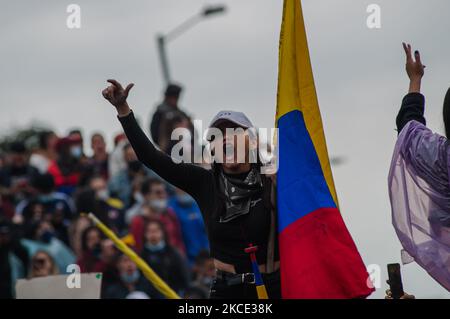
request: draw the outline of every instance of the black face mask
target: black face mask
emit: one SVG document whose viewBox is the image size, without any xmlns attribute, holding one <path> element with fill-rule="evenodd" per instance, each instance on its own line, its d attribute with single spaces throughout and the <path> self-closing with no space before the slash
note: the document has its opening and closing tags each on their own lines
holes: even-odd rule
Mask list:
<svg viewBox="0 0 450 319">
<path fill-rule="evenodd" d="M 101 253 L 102 251 L 101 244 L 97 244 L 93 247 L 92 252 L 93 256 L 96 258 L 100 258 Z"/>
<path fill-rule="evenodd" d="M 54 233 L 51 231 L 46 231 L 41 235 L 40 240 L 45 243 L 48 244 L 50 243 L 54 236 Z"/>
<path fill-rule="evenodd" d="M 136 160 L 134 161 L 128 162 L 128 169 L 132 172 L 136 173 L 140 171 L 142 168 L 142 163 L 140 161 Z"/>
</svg>

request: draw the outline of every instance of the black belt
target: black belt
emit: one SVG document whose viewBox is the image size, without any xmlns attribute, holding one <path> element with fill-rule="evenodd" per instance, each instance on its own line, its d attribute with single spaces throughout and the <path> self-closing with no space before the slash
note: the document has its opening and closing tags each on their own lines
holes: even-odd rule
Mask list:
<svg viewBox="0 0 450 319">
<path fill-rule="evenodd" d="M 237 274 L 226 272 L 221 270 L 217 270 L 216 275 L 217 275 L 217 279 L 221 281 L 229 286 L 244 284 L 255 284 L 255 277 L 254 273 L 247 273 Z"/>
</svg>

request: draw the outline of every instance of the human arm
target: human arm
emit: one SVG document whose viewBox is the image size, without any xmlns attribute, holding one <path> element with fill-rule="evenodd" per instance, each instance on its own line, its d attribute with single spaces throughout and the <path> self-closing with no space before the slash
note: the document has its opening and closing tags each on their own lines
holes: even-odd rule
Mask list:
<svg viewBox="0 0 450 319">
<path fill-rule="evenodd" d="M 426 121 L 424 115 L 425 98 L 421 93 L 421 82 L 424 72 L 425 67 L 422 63 L 419 51 L 415 51 L 415 59 L 413 59 L 411 45 L 403 43 L 403 47 L 406 55 L 406 71 L 410 80 L 409 89 L 409 93 L 404 98 L 399 112 L 397 116 L 396 121 L 398 131 L 399 133 L 409 121 L 414 120 L 426 125 Z"/>
<path fill-rule="evenodd" d="M 169 183 L 182 189 L 197 199 L 205 186 L 209 184 L 211 176 L 207 170 L 196 165 L 185 163 L 176 163 L 167 155 L 156 148 L 139 126 L 126 100 L 130 90 L 134 84 L 130 84 L 124 89 L 119 82 L 112 80 L 107 80 L 111 85 L 103 91 L 103 95 L 117 110 L 119 120 L 138 158 L 142 163 L 155 172 Z"/>
</svg>

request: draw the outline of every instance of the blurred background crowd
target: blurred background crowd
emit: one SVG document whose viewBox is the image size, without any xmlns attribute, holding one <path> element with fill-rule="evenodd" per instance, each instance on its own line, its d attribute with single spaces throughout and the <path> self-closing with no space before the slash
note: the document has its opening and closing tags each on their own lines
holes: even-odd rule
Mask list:
<svg viewBox="0 0 450 319">
<path fill-rule="evenodd" d="M 42 129 L 2 140 L 0 157 L 0 298 L 15 298 L 15 283 L 22 278 L 33 278 L 66 273 L 68 265 L 77 264 L 82 272 L 99 272 L 103 273 L 101 298 L 163 298 L 142 274 L 133 261 L 118 251 L 111 240 L 107 239 L 90 221 L 84 214 L 92 213 L 96 216 L 136 251 L 169 286 L 184 298 L 206 298 L 209 293 L 209 286 L 215 274 L 214 264 L 208 253 L 208 242 L 201 213 L 196 203 L 189 195 L 167 183 L 141 164 L 124 134 L 114 136 L 113 149 L 107 149 L 104 136 L 100 132 L 85 137 L 80 129 L 73 129 L 65 136 L 59 136 L 51 130 Z M 170 135 L 173 129 L 179 127 L 194 129 L 190 117 L 177 106 L 182 89 L 179 85 L 168 84 L 163 101 L 155 110 L 148 132 L 161 149 L 167 152 L 171 147 Z"/>
</svg>

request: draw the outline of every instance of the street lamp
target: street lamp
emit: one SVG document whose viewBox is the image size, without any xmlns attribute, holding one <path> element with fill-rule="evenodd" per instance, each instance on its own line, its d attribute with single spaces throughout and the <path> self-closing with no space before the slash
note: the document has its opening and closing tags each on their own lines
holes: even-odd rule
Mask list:
<svg viewBox="0 0 450 319">
<path fill-rule="evenodd" d="M 202 20 L 204 18 L 209 17 L 213 15 L 220 14 L 225 12 L 226 8 L 225 6 L 207 6 L 193 16 L 188 19 L 172 30 L 165 35 L 161 34 L 157 35 L 157 44 L 161 66 L 164 80 L 166 84 L 169 84 L 171 80 L 168 61 L 166 49 L 166 43 L 175 39 Z"/>
</svg>

